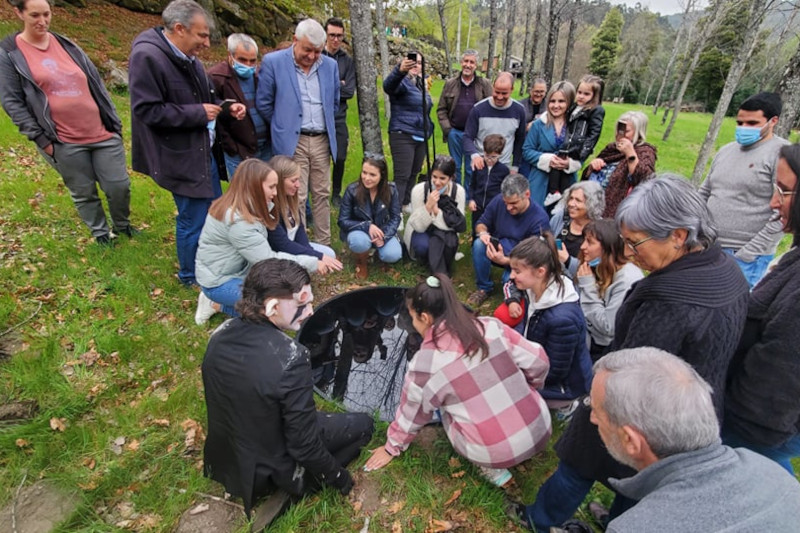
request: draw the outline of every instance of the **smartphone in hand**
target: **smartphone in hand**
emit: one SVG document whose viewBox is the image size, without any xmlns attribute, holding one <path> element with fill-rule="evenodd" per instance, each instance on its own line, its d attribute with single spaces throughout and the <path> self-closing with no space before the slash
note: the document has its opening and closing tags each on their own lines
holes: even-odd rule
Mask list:
<svg viewBox="0 0 800 533">
<path fill-rule="evenodd" d="M 224 99 L 220 105 L 222 112 L 229 112 L 230 108 L 232 104 L 236 103 L 236 100 L 232 99 Z"/>
</svg>

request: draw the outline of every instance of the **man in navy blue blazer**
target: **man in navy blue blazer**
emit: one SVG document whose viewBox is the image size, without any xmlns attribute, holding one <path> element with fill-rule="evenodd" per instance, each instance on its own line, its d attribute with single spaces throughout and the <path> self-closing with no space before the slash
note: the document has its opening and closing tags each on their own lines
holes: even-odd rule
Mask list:
<svg viewBox="0 0 800 533">
<path fill-rule="evenodd" d="M 330 172 L 331 156 L 337 153 L 334 116 L 340 101 L 340 79 L 336 60 L 321 55 L 326 39 L 326 32 L 316 20 L 306 19 L 297 24 L 292 47 L 265 55 L 262 61 L 256 98 L 256 109 L 270 125 L 273 155 L 283 154 L 292 157 L 301 166 L 301 186 L 298 196 L 300 205 L 304 205 L 310 188 L 312 196 L 312 208 L 315 225 L 314 241 L 330 246 Z"/>
</svg>

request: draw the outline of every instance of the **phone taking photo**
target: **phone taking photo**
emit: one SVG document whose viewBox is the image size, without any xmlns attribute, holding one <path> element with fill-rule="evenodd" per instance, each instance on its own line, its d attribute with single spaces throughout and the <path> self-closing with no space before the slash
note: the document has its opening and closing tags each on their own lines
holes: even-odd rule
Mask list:
<svg viewBox="0 0 800 533">
<path fill-rule="evenodd" d="M 417 62 L 417 54 L 414 52 L 408 52 L 406 58 L 409 60 Z"/>
<path fill-rule="evenodd" d="M 619 136 L 623 136 L 626 134 L 627 128 L 627 124 L 624 122 L 618 122 L 616 128 L 616 135 Z"/>
</svg>

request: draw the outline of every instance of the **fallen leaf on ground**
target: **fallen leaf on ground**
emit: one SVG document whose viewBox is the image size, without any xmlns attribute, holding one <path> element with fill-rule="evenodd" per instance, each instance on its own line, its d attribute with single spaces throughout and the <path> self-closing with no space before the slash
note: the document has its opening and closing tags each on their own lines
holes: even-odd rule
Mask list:
<svg viewBox="0 0 800 533">
<path fill-rule="evenodd" d="M 138 440 L 134 439 L 134 440 L 130 441 L 125 447 L 127 450 L 132 451 L 136 451 L 139 449 L 140 443 Z"/>
<path fill-rule="evenodd" d="M 19 439 L 16 439 L 15 443 L 17 447 L 22 448 L 29 446 L 29 442 L 26 440 L 21 438 L 17 438 Z"/>
<path fill-rule="evenodd" d="M 389 506 L 388 510 L 390 514 L 395 514 L 404 508 L 406 502 L 402 501 L 398 501 Z"/>
<path fill-rule="evenodd" d="M 453 492 L 453 493 L 449 499 L 445 502 L 445 506 L 449 505 L 459 498 L 462 492 L 462 489 L 458 489 Z"/>
<path fill-rule="evenodd" d="M 402 527 L 399 521 L 394 521 L 391 528 L 391 533 L 402 533 Z"/>
<path fill-rule="evenodd" d="M 50 419 L 50 425 L 51 429 L 55 431 L 64 432 L 66 428 L 66 418 L 56 418 L 54 417 Z"/>
<path fill-rule="evenodd" d="M 448 462 L 449 466 L 452 468 L 459 468 L 462 466 L 458 457 L 451 457 Z"/>
<path fill-rule="evenodd" d="M 357 513 L 361 511 L 363 504 L 361 501 L 356 501 L 351 504 L 354 511 L 355 512 Z"/>
<path fill-rule="evenodd" d="M 154 419 L 151 424 L 157 426 L 162 427 L 168 427 L 170 426 L 170 422 L 167 418 L 164 418 L 160 419 Z"/>
<path fill-rule="evenodd" d="M 86 458 L 82 463 L 83 465 L 91 470 L 93 470 L 96 466 L 96 462 L 94 458 Z"/>
<path fill-rule="evenodd" d="M 435 519 L 431 519 L 427 528 L 425 529 L 426 533 L 439 533 L 449 531 L 453 529 L 453 524 L 448 521 Z"/>
<path fill-rule="evenodd" d="M 455 472 L 451 474 L 451 477 L 454 478 L 460 478 L 464 476 L 465 475 L 465 471 L 462 470 L 462 471 Z"/>
</svg>

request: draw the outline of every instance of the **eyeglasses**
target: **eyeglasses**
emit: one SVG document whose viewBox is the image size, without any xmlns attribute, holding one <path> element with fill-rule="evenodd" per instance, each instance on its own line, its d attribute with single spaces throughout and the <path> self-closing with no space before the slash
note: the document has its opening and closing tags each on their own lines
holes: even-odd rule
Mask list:
<svg viewBox="0 0 800 533">
<path fill-rule="evenodd" d="M 653 236 L 647 237 L 634 243 L 627 239 L 626 239 L 620 235 L 623 240 L 625 244 L 634 254 L 634 255 L 638 255 L 638 247 L 644 243 L 653 239 Z"/>
<path fill-rule="evenodd" d="M 484 158 L 485 160 L 490 162 L 494 162 L 498 161 L 500 156 L 496 155 L 488 156 L 490 155 L 485 155 Z"/>
<path fill-rule="evenodd" d="M 344 38 L 344 34 L 329 33 L 327 34 L 328 38 L 329 38 L 333 40 L 343 40 Z"/>
<path fill-rule="evenodd" d="M 784 198 L 787 196 L 792 196 L 796 194 L 796 191 L 784 191 L 777 183 L 773 183 L 774 194 L 778 194 L 780 199 L 780 205 L 783 205 Z"/>
</svg>

